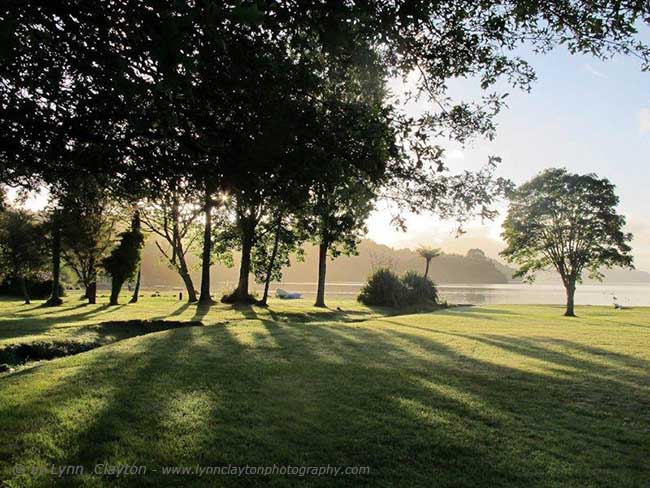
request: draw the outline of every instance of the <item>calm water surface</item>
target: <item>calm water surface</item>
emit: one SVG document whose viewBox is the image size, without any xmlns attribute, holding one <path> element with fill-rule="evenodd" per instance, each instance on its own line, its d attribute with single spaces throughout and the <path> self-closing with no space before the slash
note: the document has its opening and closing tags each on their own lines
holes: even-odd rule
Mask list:
<svg viewBox="0 0 650 488">
<path fill-rule="evenodd" d="M 501 284 L 479 285 L 439 285 L 439 291 L 442 299 L 450 303 L 483 304 L 563 304 L 566 298 L 564 288 L 558 284 L 537 284 L 533 285 L 519 284 Z M 650 284 L 602 284 L 578 286 L 576 293 L 576 303 L 583 305 L 611 305 L 615 302 L 627 306 L 650 306 Z M 327 283 L 327 294 L 332 297 L 349 298 L 356 298 L 363 283 Z M 288 282 L 272 286 L 273 292 L 277 287 L 294 292 L 301 292 L 307 297 L 314 296 L 316 292 L 316 283 L 291 283 Z"/>
</svg>

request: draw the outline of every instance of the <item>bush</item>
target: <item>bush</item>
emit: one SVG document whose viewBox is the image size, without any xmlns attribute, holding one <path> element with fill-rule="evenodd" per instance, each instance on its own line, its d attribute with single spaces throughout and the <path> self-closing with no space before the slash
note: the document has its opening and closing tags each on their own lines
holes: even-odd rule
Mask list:
<svg viewBox="0 0 650 488">
<path fill-rule="evenodd" d="M 358 297 L 358 301 L 369 306 L 381 306 L 398 307 L 403 306 L 406 296 L 406 288 L 397 275 L 387 268 L 380 268 L 371 275 L 362 289 Z"/>
<path fill-rule="evenodd" d="M 28 278 L 26 281 L 26 285 L 30 298 L 35 299 L 46 299 L 50 296 L 52 289 L 52 280 L 40 280 L 35 278 L 33 279 Z M 14 278 L 9 277 L 4 279 L 0 285 L 0 296 L 4 296 L 21 298 L 24 296 L 18 280 Z M 59 293 L 61 297 L 65 296 L 65 286 L 61 283 Z"/>
<path fill-rule="evenodd" d="M 408 305 L 432 305 L 436 304 L 438 299 L 437 290 L 432 280 L 413 271 L 408 271 L 401 279 L 406 289 L 406 300 Z"/>
<path fill-rule="evenodd" d="M 411 306 L 436 305 L 438 299 L 436 286 L 430 279 L 411 271 L 400 277 L 385 267 L 377 270 L 371 275 L 358 296 L 358 301 L 369 306 L 386 306 L 396 308 Z"/>
<path fill-rule="evenodd" d="M 220 301 L 225 304 L 230 304 L 241 303 L 235 289 L 223 295 Z M 258 302 L 257 294 L 254 291 L 253 293 L 249 293 L 244 303 L 247 304 L 254 304 Z"/>
</svg>

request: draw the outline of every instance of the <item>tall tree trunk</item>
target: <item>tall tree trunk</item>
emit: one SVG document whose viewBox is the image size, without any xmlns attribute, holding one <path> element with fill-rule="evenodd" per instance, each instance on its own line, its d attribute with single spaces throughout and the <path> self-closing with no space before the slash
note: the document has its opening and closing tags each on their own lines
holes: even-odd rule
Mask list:
<svg viewBox="0 0 650 488">
<path fill-rule="evenodd" d="M 576 286 L 574 281 L 569 280 L 569 281 L 565 283 L 566 294 L 567 298 L 566 311 L 564 315 L 570 317 L 575 317 L 574 302 L 575 292 Z"/>
<path fill-rule="evenodd" d="M 60 273 L 61 251 L 61 229 L 58 217 L 55 214 L 52 238 L 52 287 L 51 294 L 45 304 L 47 306 L 57 306 L 62 304 L 60 288 Z"/>
<path fill-rule="evenodd" d="M 249 301 L 249 278 L 251 262 L 251 254 L 254 237 L 255 225 L 250 222 L 245 222 L 241 229 L 242 233 L 242 242 L 240 270 L 238 285 L 234 295 L 235 302 L 246 303 Z"/>
<path fill-rule="evenodd" d="M 91 281 L 86 287 L 86 289 L 85 294 L 89 304 L 96 304 L 97 286 L 96 281 Z"/>
<path fill-rule="evenodd" d="M 175 243 L 173 252 L 175 252 L 175 256 L 178 260 L 177 270 L 183 281 L 187 291 L 188 297 L 188 303 L 192 303 L 197 302 L 197 298 L 192 279 L 188 269 L 187 263 L 185 259 L 185 252 L 183 248 L 182 240 L 180 239 L 177 219 L 178 214 L 176 213 L 174 218 L 176 219 L 174 224 L 173 237 Z"/>
<path fill-rule="evenodd" d="M 119 296 L 123 283 L 120 279 L 113 278 L 111 282 L 111 293 L 109 303 L 109 305 L 119 305 Z"/>
<path fill-rule="evenodd" d="M 138 273 L 137 274 L 135 288 L 132 297 L 129 303 L 137 303 L 139 295 L 141 282 L 141 268 L 142 270 L 141 264 L 138 269 Z"/>
<path fill-rule="evenodd" d="M 29 304 L 31 303 L 26 284 L 25 276 L 21 275 L 18 278 L 20 287 L 23 294 L 24 300 L 24 304 L 28 305 Z"/>
<path fill-rule="evenodd" d="M 281 224 L 281 215 L 277 221 L 273 247 L 272 253 L 269 262 L 265 279 L 263 296 L 259 304 L 266 306 L 267 304 L 270 284 L 273 270 L 278 251 L 282 225 Z"/>
<path fill-rule="evenodd" d="M 210 270 L 212 246 L 212 215 L 211 215 L 213 206 L 212 201 L 212 196 L 210 191 L 206 191 L 205 210 L 205 218 L 204 235 L 202 257 L 202 274 L 199 304 L 208 304 L 213 303 L 210 293 Z"/>
<path fill-rule="evenodd" d="M 327 264 L 328 242 L 322 241 L 319 246 L 319 259 L 318 280 L 318 284 L 316 301 L 314 306 L 319 307 L 326 307 L 325 300 L 325 292 L 326 270 Z"/>
<path fill-rule="evenodd" d="M 197 297 L 193 282 L 186 263 L 185 258 L 183 254 L 182 249 L 179 249 L 178 257 L 179 263 L 179 273 L 183 281 L 187 291 L 188 297 L 188 303 L 192 303 L 197 302 Z"/>
<path fill-rule="evenodd" d="M 428 258 L 426 261 L 426 264 L 424 276 L 426 279 L 428 276 L 428 274 L 430 265 L 430 261 Z"/>
<path fill-rule="evenodd" d="M 89 304 L 96 304 L 97 286 L 96 280 L 97 274 L 95 262 L 95 258 L 92 258 L 89 263 L 85 288 L 85 297 L 88 301 Z"/>
</svg>

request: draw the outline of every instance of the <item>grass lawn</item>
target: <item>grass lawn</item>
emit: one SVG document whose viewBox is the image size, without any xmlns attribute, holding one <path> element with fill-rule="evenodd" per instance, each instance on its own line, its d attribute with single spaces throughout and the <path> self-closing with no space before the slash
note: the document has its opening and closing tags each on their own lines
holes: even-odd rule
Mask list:
<svg viewBox="0 0 650 488">
<path fill-rule="evenodd" d="M 386 310 L 371 310 L 351 301 L 331 302 L 332 310 L 314 309 L 308 301 L 272 302 L 268 309 L 253 307 L 237 309 L 222 305 L 200 310 L 165 297 L 143 299 L 139 304 L 115 307 L 81 305 L 72 301 L 57 310 L 0 301 L 0 347 L 12 343 L 56 339 L 89 340 L 102 332 L 97 322 L 138 318 L 200 319 L 206 325 L 127 338 L 78 355 L 38 363 L 0 376 L 0 478 L 9 486 L 89 485 L 146 486 L 287 486 L 297 484 L 311 486 L 650 486 L 650 308 L 617 311 L 596 307 L 577 307 L 578 319 L 563 318 L 561 306 L 499 306 L 464 308 L 412 315 L 389 315 Z M 329 476 L 263 475 L 237 477 L 233 475 L 164 475 L 165 466 L 274 466 L 369 466 L 370 474 Z M 122 476 L 92 474 L 95 464 L 146 466 L 146 475 Z M 74 476 L 32 475 L 29 469 L 53 465 L 83 465 L 85 473 Z M 13 465 L 27 466 L 28 473 L 15 475 Z"/>
</svg>

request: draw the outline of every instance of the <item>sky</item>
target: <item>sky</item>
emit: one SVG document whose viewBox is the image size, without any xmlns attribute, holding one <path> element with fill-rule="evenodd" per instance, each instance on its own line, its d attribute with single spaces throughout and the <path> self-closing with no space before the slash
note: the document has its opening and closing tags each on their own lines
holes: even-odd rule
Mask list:
<svg viewBox="0 0 650 488">
<path fill-rule="evenodd" d="M 450 142 L 445 144 L 448 167 L 452 170 L 476 169 L 486 162 L 488 155 L 498 155 L 503 159 L 497 174 L 509 178 L 520 185 L 547 167 L 564 167 L 575 173 L 594 173 L 615 183 L 620 200 L 619 210 L 627 219 L 627 230 L 634 234 L 632 245 L 637 269 L 650 270 L 650 73 L 643 73 L 638 59 L 622 56 L 603 62 L 589 56 L 571 55 L 562 49 L 543 55 L 525 55 L 536 71 L 538 78 L 529 94 L 509 88 L 508 107 L 497 116 L 497 135 L 493 141 L 475 140 L 464 147 Z M 420 244 L 430 244 L 442 247 L 443 251 L 464 253 L 468 248 L 479 247 L 494 258 L 502 247 L 500 235 L 505 203 L 500 205 L 500 217 L 492 222 L 474 222 L 466 227 L 467 233 L 456 239 L 454 222 L 442 221 L 431 215 L 410 215 L 407 220 L 408 232 L 401 232 L 391 227 L 389 213 L 381 202 L 368 223 L 368 238 L 395 247 L 415 247 Z M 454 97 L 470 97 L 477 93 L 474 82 L 458 80 L 449 84 Z"/>
</svg>

